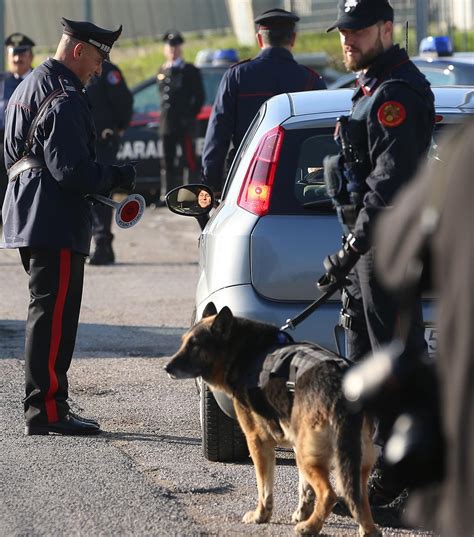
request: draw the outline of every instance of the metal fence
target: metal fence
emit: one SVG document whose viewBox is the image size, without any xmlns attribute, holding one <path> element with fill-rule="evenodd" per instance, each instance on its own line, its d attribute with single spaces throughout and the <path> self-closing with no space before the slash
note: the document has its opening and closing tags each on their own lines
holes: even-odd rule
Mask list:
<svg viewBox="0 0 474 537">
<path fill-rule="evenodd" d="M 31 37 L 38 46 L 52 47 L 56 45 L 61 34 L 60 18 L 63 16 L 75 20 L 83 20 L 89 3 L 92 22 L 102 27 L 113 28 L 123 25 L 123 38 L 160 37 L 167 29 L 176 28 L 184 32 L 194 32 L 218 30 L 229 28 L 229 20 L 225 0 L 88 0 L 28 0 L 3 0 L 5 4 L 5 36 L 16 31 L 20 31 Z"/>
<path fill-rule="evenodd" d="M 176 28 L 185 32 L 199 32 L 223 30 L 229 29 L 230 23 L 227 0 L 0 0 L 5 5 L 5 35 L 17 31 L 21 31 L 32 37 L 39 46 L 54 47 L 61 33 L 60 16 L 78 20 L 83 19 L 86 12 L 86 5 L 90 7 L 91 20 L 101 26 L 111 28 L 124 24 L 123 38 L 153 37 L 160 37 L 168 28 Z M 428 6 L 428 22 L 431 30 L 439 33 L 455 26 L 462 30 L 472 29 L 473 22 L 474 0 L 391 0 L 396 16 L 395 22 L 400 23 L 408 21 L 411 27 L 416 27 L 417 10 L 422 2 Z M 335 19 L 337 10 L 337 0 L 253 0 L 252 4 L 254 15 L 271 8 L 278 7 L 294 10 L 301 17 L 300 30 L 323 30 Z M 240 2 L 245 0 L 230 0 Z"/>
</svg>

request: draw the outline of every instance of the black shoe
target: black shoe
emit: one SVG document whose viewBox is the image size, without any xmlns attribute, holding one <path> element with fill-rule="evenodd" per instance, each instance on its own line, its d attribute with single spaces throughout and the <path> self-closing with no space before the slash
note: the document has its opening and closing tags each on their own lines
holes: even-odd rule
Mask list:
<svg viewBox="0 0 474 537">
<path fill-rule="evenodd" d="M 80 421 L 94 425 L 100 428 L 100 424 L 95 420 L 90 418 L 85 418 L 71 411 L 69 411 L 69 415 L 79 421 Z"/>
<path fill-rule="evenodd" d="M 89 260 L 89 264 L 94 265 L 109 265 L 115 263 L 115 256 L 111 244 L 104 244 L 102 245 L 97 245 L 95 250 Z"/>
<path fill-rule="evenodd" d="M 55 422 L 43 424 L 27 424 L 25 428 L 25 435 L 47 435 L 50 433 L 54 433 L 62 435 L 96 435 L 102 432 L 100 428 L 96 425 L 79 420 L 70 413 L 61 419 Z"/>
</svg>

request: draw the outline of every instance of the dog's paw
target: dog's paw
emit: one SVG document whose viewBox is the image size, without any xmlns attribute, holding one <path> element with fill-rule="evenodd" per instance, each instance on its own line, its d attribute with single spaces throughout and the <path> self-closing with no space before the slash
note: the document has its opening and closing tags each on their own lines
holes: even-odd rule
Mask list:
<svg viewBox="0 0 474 537">
<path fill-rule="evenodd" d="M 256 510 L 254 511 L 250 511 L 245 514 L 242 520 L 243 522 L 248 524 L 253 523 L 258 524 L 268 522 L 271 516 L 271 512 L 265 511 Z"/>
<path fill-rule="evenodd" d="M 299 535 L 317 535 L 321 532 L 322 524 L 318 524 L 316 525 L 312 524 L 308 524 L 308 522 L 304 521 L 306 522 L 301 522 L 295 526 L 295 532 Z"/>
<path fill-rule="evenodd" d="M 309 517 L 313 511 L 315 505 L 307 505 L 299 506 L 293 513 L 291 519 L 293 523 L 297 523 L 299 522 L 306 521 Z"/>
</svg>

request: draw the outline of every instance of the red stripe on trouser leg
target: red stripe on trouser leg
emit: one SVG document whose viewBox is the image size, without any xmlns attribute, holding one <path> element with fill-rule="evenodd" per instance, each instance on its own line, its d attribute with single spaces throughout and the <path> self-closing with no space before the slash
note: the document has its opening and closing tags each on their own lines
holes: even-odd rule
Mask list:
<svg viewBox="0 0 474 537">
<path fill-rule="evenodd" d="M 196 160 L 194 155 L 193 144 L 190 134 L 185 134 L 184 139 L 184 146 L 185 156 L 188 167 L 191 172 L 195 172 L 197 169 L 197 165 Z"/>
<path fill-rule="evenodd" d="M 58 421 L 58 413 L 55 399 L 55 395 L 58 389 L 58 381 L 55 368 L 57 358 L 61 341 L 62 331 L 62 323 L 64 308 L 70 280 L 71 272 L 71 251 L 66 249 L 61 249 L 60 254 L 59 281 L 58 291 L 53 313 L 48 364 L 48 368 L 50 383 L 48 391 L 45 398 L 45 405 L 48 422 L 53 422 Z"/>
</svg>

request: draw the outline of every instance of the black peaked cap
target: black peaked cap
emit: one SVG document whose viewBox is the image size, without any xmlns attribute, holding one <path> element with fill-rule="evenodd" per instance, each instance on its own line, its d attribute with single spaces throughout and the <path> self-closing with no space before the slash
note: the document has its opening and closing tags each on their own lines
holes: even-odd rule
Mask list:
<svg viewBox="0 0 474 537">
<path fill-rule="evenodd" d="M 184 43 L 184 38 L 180 32 L 176 30 L 168 30 L 163 36 L 163 42 L 164 42 L 172 46 L 175 46 Z"/>
<path fill-rule="evenodd" d="M 338 18 L 331 27 L 327 29 L 328 33 L 336 28 L 341 28 L 357 30 L 371 26 L 380 21 L 393 21 L 394 15 L 393 9 L 388 0 L 339 0 L 338 5 Z"/>
<path fill-rule="evenodd" d="M 257 24 L 264 26 L 270 26 L 273 24 L 290 23 L 294 24 L 301 19 L 295 14 L 285 10 L 277 8 L 273 8 L 264 12 L 260 15 L 255 18 L 254 21 Z"/>
<path fill-rule="evenodd" d="M 35 45 L 34 41 L 24 34 L 16 32 L 6 38 L 4 44 L 8 47 L 13 49 L 13 54 L 20 53 L 30 49 Z"/>
<path fill-rule="evenodd" d="M 84 21 L 73 21 L 62 17 L 61 22 L 64 27 L 63 32 L 65 34 L 95 46 L 103 55 L 107 59 L 109 59 L 109 54 L 114 43 L 122 33 L 122 25 L 116 30 L 107 30 L 99 27 L 90 22 Z"/>
</svg>

